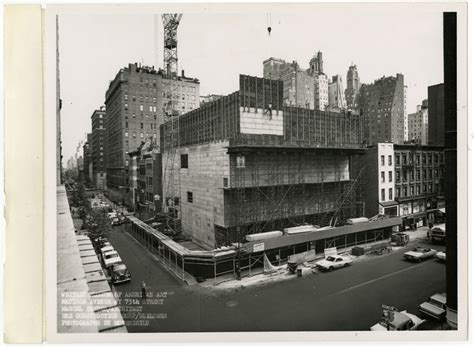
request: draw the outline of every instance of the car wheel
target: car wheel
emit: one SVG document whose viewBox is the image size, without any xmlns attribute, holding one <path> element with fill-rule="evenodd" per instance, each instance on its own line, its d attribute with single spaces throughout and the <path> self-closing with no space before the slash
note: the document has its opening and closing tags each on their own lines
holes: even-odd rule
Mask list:
<svg viewBox="0 0 474 346">
<path fill-rule="evenodd" d="M 344 266 L 344 267 L 348 267 L 349 265 L 349 263 L 345 263 Z"/>
<path fill-rule="evenodd" d="M 331 268 L 330 266 L 328 270 L 330 271 L 333 271 L 334 268 L 331 266 Z"/>
</svg>

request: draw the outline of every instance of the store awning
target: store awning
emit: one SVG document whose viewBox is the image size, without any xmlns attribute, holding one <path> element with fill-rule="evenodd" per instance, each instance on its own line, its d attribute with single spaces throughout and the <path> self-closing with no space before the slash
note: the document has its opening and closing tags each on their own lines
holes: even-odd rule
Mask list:
<svg viewBox="0 0 474 346">
<path fill-rule="evenodd" d="M 397 206 L 398 204 L 398 202 L 396 201 L 388 201 L 386 202 L 379 202 L 380 205 L 384 207 L 388 207 Z"/>
</svg>

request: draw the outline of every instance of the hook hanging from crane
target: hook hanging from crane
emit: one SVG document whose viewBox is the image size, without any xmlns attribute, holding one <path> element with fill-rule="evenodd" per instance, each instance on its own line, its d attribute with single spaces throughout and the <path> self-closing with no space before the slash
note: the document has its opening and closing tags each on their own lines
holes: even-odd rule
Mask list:
<svg viewBox="0 0 474 346">
<path fill-rule="evenodd" d="M 272 30 L 271 23 L 271 13 L 267 13 L 267 27 L 268 35 L 270 35 Z"/>
</svg>

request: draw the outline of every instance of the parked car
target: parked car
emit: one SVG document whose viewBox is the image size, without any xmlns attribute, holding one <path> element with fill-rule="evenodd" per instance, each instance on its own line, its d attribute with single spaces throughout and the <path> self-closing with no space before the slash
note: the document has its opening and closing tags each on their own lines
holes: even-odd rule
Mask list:
<svg viewBox="0 0 474 346">
<path fill-rule="evenodd" d="M 437 225 L 430 229 L 430 236 L 432 240 L 433 243 L 439 242 L 440 243 L 444 243 L 446 238 L 446 231 L 445 224 L 440 224 L 442 225 Z"/>
<path fill-rule="evenodd" d="M 404 259 L 410 261 L 417 261 L 419 262 L 425 259 L 433 257 L 436 253 L 437 251 L 433 249 L 420 247 L 417 247 L 412 250 L 404 253 L 403 258 Z"/>
<path fill-rule="evenodd" d="M 113 217 L 111 220 L 111 225 L 113 226 L 122 224 L 120 222 L 120 219 L 117 217 Z"/>
<path fill-rule="evenodd" d="M 419 306 L 419 311 L 424 314 L 432 317 L 438 320 L 443 320 L 446 316 L 446 294 L 444 293 L 431 295 L 431 297 L 425 302 Z"/>
<path fill-rule="evenodd" d="M 316 267 L 321 270 L 324 270 L 331 271 L 335 269 L 348 266 L 352 264 L 352 259 L 338 255 L 327 256 L 324 260 L 319 261 L 316 263 Z"/>
<path fill-rule="evenodd" d="M 374 325 L 369 329 L 372 331 L 393 331 L 416 330 L 425 320 L 420 318 L 415 315 L 409 313 L 405 310 L 400 312 L 396 311 L 393 312 L 393 320 L 389 322 L 384 320 L 381 321 Z"/>
<path fill-rule="evenodd" d="M 132 280 L 131 279 L 131 275 L 128 269 L 125 264 L 121 263 L 117 263 L 119 264 L 114 264 L 109 268 L 109 272 L 111 279 L 112 284 L 116 284 L 128 281 Z"/>
<path fill-rule="evenodd" d="M 103 257 L 104 264 L 107 269 L 114 264 L 121 263 L 122 261 L 117 251 L 113 250 L 113 251 L 104 252 Z"/>
<path fill-rule="evenodd" d="M 114 251 L 115 249 L 111 246 L 109 242 L 105 242 L 101 248 L 100 247 L 100 251 L 102 255 L 102 256 L 107 252 Z"/>
<path fill-rule="evenodd" d="M 446 252 L 442 251 L 441 252 L 437 252 L 435 256 L 438 261 L 441 262 L 445 262 L 446 260 Z"/>
</svg>

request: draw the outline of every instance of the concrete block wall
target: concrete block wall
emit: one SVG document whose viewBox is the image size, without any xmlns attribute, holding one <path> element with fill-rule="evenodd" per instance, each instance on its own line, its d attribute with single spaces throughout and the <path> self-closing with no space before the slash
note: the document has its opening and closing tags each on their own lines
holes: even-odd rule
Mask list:
<svg viewBox="0 0 474 346">
<path fill-rule="evenodd" d="M 229 180 L 229 157 L 227 153 L 228 141 L 220 141 L 177 149 L 174 161 L 174 193 L 180 197 L 180 209 L 183 233 L 191 236 L 196 243 L 208 249 L 215 248 L 215 237 L 214 224 L 224 226 L 224 179 Z M 173 159 L 165 152 L 163 156 L 163 182 L 165 191 L 171 175 L 170 169 Z M 181 168 L 181 154 L 188 154 L 188 168 Z M 188 198 L 188 192 L 192 194 L 192 203 Z M 167 164 L 169 169 L 164 169 Z"/>
<path fill-rule="evenodd" d="M 233 180 L 233 187 L 239 187 L 262 186 L 298 183 L 315 183 L 345 181 L 349 180 L 349 155 L 332 155 L 315 152 L 297 153 L 290 153 L 276 152 L 270 153 L 266 152 L 254 153 L 245 154 L 245 168 L 240 168 L 236 170 L 236 174 L 241 174 L 244 179 L 239 179 Z M 236 161 L 236 156 L 232 156 L 232 160 Z"/>
</svg>

